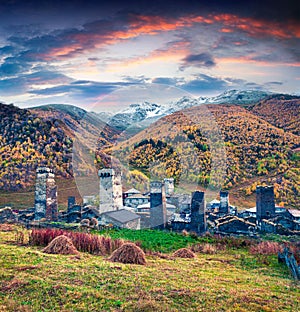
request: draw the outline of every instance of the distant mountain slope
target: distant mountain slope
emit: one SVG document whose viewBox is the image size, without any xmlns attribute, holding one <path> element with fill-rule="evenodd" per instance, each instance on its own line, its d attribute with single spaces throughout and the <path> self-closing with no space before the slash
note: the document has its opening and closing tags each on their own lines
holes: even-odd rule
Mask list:
<svg viewBox="0 0 300 312">
<path fill-rule="evenodd" d="M 257 182 L 275 183 L 277 203 L 283 202 L 292 207 L 300 207 L 300 181 L 299 158 L 294 150 L 300 146 L 300 140 L 299 136 L 289 133 L 272 125 L 263 119 L 253 114 L 243 107 L 234 105 L 206 105 L 213 115 L 218 125 L 226 147 L 227 174 L 223 187 L 230 190 L 240 188 L 244 195 L 253 193 Z M 154 175 L 161 178 L 165 176 L 174 177 L 177 181 L 184 180 L 204 186 L 208 184 L 211 170 L 211 148 L 202 130 L 210 123 L 203 120 L 201 106 L 187 109 L 162 118 L 143 131 L 126 141 L 118 144 L 112 151 L 113 155 L 126 164 L 130 166 L 131 170 L 138 170 L 146 174 L 151 170 Z"/>
<path fill-rule="evenodd" d="M 75 136 L 80 136 L 80 140 L 89 146 L 97 146 L 100 137 L 101 146 L 109 145 L 116 132 L 104 123 L 94 114 L 89 113 L 77 107 L 65 105 L 53 105 L 30 109 L 21 109 L 11 105 L 0 104 L 0 190 L 8 190 L 13 191 L 25 188 L 33 184 L 35 177 L 35 170 L 38 165 L 45 165 L 53 168 L 58 177 L 71 178 L 73 174 L 72 167 L 72 154 L 73 140 Z M 89 165 L 82 157 L 81 161 L 83 170 L 89 170 Z"/>
<path fill-rule="evenodd" d="M 208 104 L 239 104 L 243 105 L 248 104 L 252 104 L 264 99 L 270 96 L 273 93 L 263 91 L 253 90 L 229 90 L 217 96 L 208 98 L 203 98 L 203 103 Z"/>
<path fill-rule="evenodd" d="M 109 124 L 117 129 L 122 131 L 130 127 L 135 126 L 137 130 L 136 132 L 146 127 L 160 118 L 181 110 L 202 104 L 234 104 L 245 105 L 257 103 L 257 102 L 270 96 L 271 93 L 260 91 L 246 90 L 248 91 L 231 90 L 214 97 L 206 97 L 194 98 L 185 96 L 176 101 L 170 103 L 166 105 L 162 105 L 154 103 L 145 102 L 132 104 L 127 108 L 111 117 L 110 119 L 106 119 Z"/>
<path fill-rule="evenodd" d="M 275 96 L 270 98 L 263 100 L 248 109 L 252 112 L 252 113 L 262 118 L 270 123 L 275 126 L 283 129 L 297 135 L 300 135 L 300 97 L 292 97 L 286 98 L 286 96 Z"/>
<path fill-rule="evenodd" d="M 52 104 L 36 107 L 29 110 L 34 114 L 36 114 L 46 120 L 60 120 L 65 127 L 65 130 L 69 136 L 74 136 L 74 132 L 81 135 L 84 140 L 92 146 L 95 145 L 98 139 L 101 131 L 101 138 L 103 145 L 110 143 L 118 133 L 117 130 L 107 125 L 106 122 L 102 121 L 96 113 L 90 112 L 80 108 L 72 105 L 58 104 Z"/>
</svg>

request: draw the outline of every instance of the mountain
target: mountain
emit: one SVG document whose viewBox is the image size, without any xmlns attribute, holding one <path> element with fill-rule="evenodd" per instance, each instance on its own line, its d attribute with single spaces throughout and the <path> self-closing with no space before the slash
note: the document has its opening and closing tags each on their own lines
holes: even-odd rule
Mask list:
<svg viewBox="0 0 300 312">
<path fill-rule="evenodd" d="M 249 111 L 267 121 L 273 125 L 279 128 L 283 129 L 299 136 L 300 134 L 300 104 L 299 97 L 291 96 L 277 95 L 261 101 L 254 105 L 249 107 Z"/>
<path fill-rule="evenodd" d="M 74 139 L 81 144 L 91 149 L 91 147 L 96 148 L 99 144 L 102 146 L 109 146 L 117 134 L 115 130 L 99 119 L 96 114 L 87 112 L 84 110 L 74 106 L 64 105 L 49 105 L 28 109 L 21 109 L 12 105 L 0 104 L 0 152 L 1 156 L 0 163 L 0 190 L 12 191 L 16 191 L 30 187 L 34 183 L 36 167 L 42 165 L 50 166 L 54 169 L 58 177 L 69 179 L 73 177 L 72 155 Z M 81 170 L 85 172 L 92 169 L 83 154 L 76 162 L 80 163 Z"/>
<path fill-rule="evenodd" d="M 246 105 L 247 104 L 253 104 L 265 98 L 269 97 L 271 93 L 260 91 L 247 91 L 229 90 L 215 97 L 207 97 L 193 98 L 186 96 L 183 97 L 177 101 L 172 102 L 166 105 L 162 105 L 154 103 L 144 102 L 142 103 L 132 104 L 127 108 L 108 119 L 106 114 L 104 117 L 109 125 L 121 131 L 132 127 L 136 130 L 135 133 L 145 128 L 160 118 L 168 115 L 180 110 L 203 104 L 225 104 L 225 103 Z M 133 128 L 130 133 L 134 133 Z"/>
<path fill-rule="evenodd" d="M 222 165 L 222 161 L 226 160 L 226 176 L 222 185 L 223 188 L 230 190 L 231 196 L 242 199 L 240 203 L 251 201 L 249 205 L 253 205 L 253 194 L 258 183 L 274 184 L 276 201 L 289 207 L 300 208 L 300 158 L 299 154 L 300 140 L 299 136 L 290 132 L 282 126 L 275 125 L 263 118 L 258 116 L 259 106 L 255 107 L 250 110 L 245 107 L 227 104 L 213 105 L 209 104 L 186 109 L 161 118 L 144 130 L 129 139 L 119 143 L 109 152 L 131 171 L 138 171 L 145 175 L 160 179 L 167 176 L 174 177 L 177 184 L 205 187 L 210 183 L 215 183 L 209 179 L 212 172 L 217 176 L 223 172 L 213 172 Z M 212 166 L 212 151 L 223 142 L 214 141 L 214 136 L 211 137 L 207 129 L 213 126 L 214 122 L 222 138 L 226 153 L 217 158 L 217 166 Z M 294 105 L 283 104 L 284 100 L 277 100 L 277 113 L 283 106 L 287 109 L 281 113 L 287 116 L 294 116 L 294 108 L 300 104 L 300 100 L 293 100 Z M 281 116 L 279 120 L 284 120 L 288 124 L 288 117 Z M 276 100 L 272 99 L 272 105 L 276 106 Z M 299 113 L 297 119 L 299 123 Z M 214 142 L 213 146 L 209 142 Z M 263 114 L 264 110 L 259 113 Z"/>
<path fill-rule="evenodd" d="M 154 103 L 144 102 L 140 104 L 131 104 L 129 107 L 113 116 L 108 122 L 110 126 L 114 127 L 119 130 L 123 130 L 127 128 L 133 124 L 143 121 L 149 118 L 161 118 L 164 114 L 164 107 Z"/>
<path fill-rule="evenodd" d="M 102 121 L 97 114 L 70 105 L 54 104 L 28 109 L 21 109 L 12 105 L 0 104 L 0 192 L 0 205 L 8 197 L 7 191 L 21 191 L 33 187 L 35 176 L 35 170 L 38 165 L 47 165 L 55 169 L 59 181 L 72 181 L 74 173 L 74 162 L 77 166 L 76 173 L 80 176 L 95 171 L 94 161 L 99 168 L 110 165 L 110 154 L 121 162 L 127 164 L 129 173 L 124 172 L 124 177 L 130 176 L 136 188 L 144 187 L 151 165 L 156 178 L 173 176 L 179 184 L 184 181 L 193 186 L 205 187 L 210 181 L 211 166 L 212 162 L 210 155 L 213 148 L 205 131 L 214 123 L 210 120 L 215 120 L 225 146 L 226 152 L 226 176 L 223 187 L 229 190 L 233 197 L 240 198 L 243 204 L 248 202 L 249 206 L 253 205 L 253 194 L 256 184 L 261 183 L 274 184 L 277 203 L 283 202 L 290 207 L 299 207 L 300 190 L 299 149 L 299 115 L 300 98 L 284 95 L 271 95 L 253 104 L 242 105 L 224 104 L 204 104 L 196 107 L 197 100 L 186 97 L 164 106 L 155 103 L 135 104 L 115 118 L 116 125 L 126 122 L 127 114 L 130 114 L 130 121 L 136 122 L 128 127 L 125 135 L 120 132 L 121 128 L 116 129 Z M 68 183 L 68 187 L 61 186 L 60 190 L 69 189 L 74 193 L 75 186 Z M 74 144 L 77 151 L 72 163 Z M 93 154 L 97 148 L 96 159 Z"/>
<path fill-rule="evenodd" d="M 243 105 L 255 103 L 270 96 L 273 93 L 263 91 L 249 90 L 242 91 L 238 90 L 229 90 L 217 96 L 209 98 L 201 98 L 204 104 L 241 104 Z"/>
</svg>

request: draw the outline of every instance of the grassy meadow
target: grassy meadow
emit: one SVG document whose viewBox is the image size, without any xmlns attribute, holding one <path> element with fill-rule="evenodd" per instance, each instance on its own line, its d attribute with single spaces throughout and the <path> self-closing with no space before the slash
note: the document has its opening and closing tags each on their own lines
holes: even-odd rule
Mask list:
<svg viewBox="0 0 300 312">
<path fill-rule="evenodd" d="M 19 228 L 12 228 L 5 231 L 0 226 L 0 311 L 142 311 L 299 311 L 300 286 L 292 280 L 286 267 L 277 263 L 277 256 L 273 255 L 267 256 L 253 255 L 245 248 L 226 248 L 218 250 L 212 254 L 196 253 L 196 258 L 192 259 L 173 258 L 171 253 L 162 256 L 154 251 L 169 252 L 173 249 L 204 242 L 195 238 L 176 234 L 141 231 L 140 237 L 132 237 L 137 233 L 128 231 L 110 232 L 112 237 L 136 240 L 142 245 L 148 244 L 146 249 L 153 252 L 146 255 L 147 264 L 145 266 L 114 263 L 107 260 L 107 256 L 99 256 L 81 252 L 79 256 L 70 256 L 44 254 L 41 247 L 16 244 L 16 234 Z M 155 239 L 160 240 L 161 250 L 157 244 L 152 245 L 146 241 Z M 171 248 L 175 240 L 180 243 Z M 22 229 L 26 239 L 28 232 Z"/>
</svg>

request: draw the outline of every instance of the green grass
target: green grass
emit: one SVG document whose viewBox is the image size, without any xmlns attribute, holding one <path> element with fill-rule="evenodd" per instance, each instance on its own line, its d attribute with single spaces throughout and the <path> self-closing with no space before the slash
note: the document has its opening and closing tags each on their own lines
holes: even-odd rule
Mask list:
<svg viewBox="0 0 300 312">
<path fill-rule="evenodd" d="M 135 242 L 139 242 L 144 250 L 151 251 L 157 251 L 167 253 L 174 251 L 180 248 L 186 247 L 200 241 L 196 238 L 192 238 L 191 236 L 184 236 L 180 234 L 174 232 L 170 232 L 166 231 L 164 232 L 157 230 L 137 230 L 119 229 L 121 230 L 113 229 L 108 230 L 99 231 L 100 234 L 104 234 L 109 236 L 114 239 L 119 238 Z"/>
<path fill-rule="evenodd" d="M 79 259 L 73 256 L 50 255 L 42 253 L 41 249 L 36 247 L 18 246 L 12 243 L 14 236 L 14 232 L 0 232 L 0 311 L 136 311 L 247 311 L 299 311 L 300 286 L 292 281 L 287 270 L 284 266 L 277 263 L 276 256 L 268 256 L 268 265 L 261 263 L 260 258 L 248 254 L 247 250 L 237 250 L 229 249 L 213 255 L 197 254 L 196 259 L 163 259 L 152 256 L 147 256 L 147 266 L 129 265 L 108 262 L 104 257 L 81 253 Z"/>
</svg>

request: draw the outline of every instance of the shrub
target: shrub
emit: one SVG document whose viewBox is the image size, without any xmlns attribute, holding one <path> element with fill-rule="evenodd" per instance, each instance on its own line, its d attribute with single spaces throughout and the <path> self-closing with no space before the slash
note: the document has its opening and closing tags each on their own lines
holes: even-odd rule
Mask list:
<svg viewBox="0 0 300 312">
<path fill-rule="evenodd" d="M 80 226 L 85 227 L 89 227 L 90 225 L 90 220 L 88 219 L 83 219 L 82 221 L 81 219 Z"/>
<path fill-rule="evenodd" d="M 73 243 L 77 250 L 81 252 L 88 252 L 92 254 L 105 255 L 109 254 L 124 244 L 124 240 L 120 239 L 114 239 L 114 240 L 109 237 L 86 233 L 68 231 L 56 229 L 34 229 L 30 231 L 29 240 L 29 244 L 39 246 L 47 246 L 56 236 L 64 235 L 72 240 Z"/>
<path fill-rule="evenodd" d="M 231 248 L 237 249 L 244 248 L 252 246 L 256 244 L 255 241 L 248 238 L 240 237 L 233 237 L 225 236 L 223 237 L 219 235 L 215 235 L 217 236 L 214 236 L 215 243 Z"/>
<path fill-rule="evenodd" d="M 130 264 L 134 264 L 145 265 L 146 263 L 145 255 L 142 249 L 134 244 L 135 243 L 126 243 L 121 246 L 121 247 L 114 251 L 109 259 L 110 261 Z"/>
<path fill-rule="evenodd" d="M 205 254 L 215 254 L 217 250 L 216 251 L 216 247 L 211 244 L 205 244 L 204 243 L 203 248 L 201 252 Z"/>
<path fill-rule="evenodd" d="M 90 223 L 90 227 L 97 228 L 98 226 L 98 220 L 95 218 L 91 218 Z"/>
<path fill-rule="evenodd" d="M 215 254 L 217 251 L 217 247 L 211 244 L 205 243 L 207 244 L 196 244 L 191 247 L 192 251 L 194 252 L 198 252 L 206 254 Z"/>
<path fill-rule="evenodd" d="M 175 257 L 186 258 L 194 258 L 195 256 L 195 255 L 192 250 L 191 250 L 187 248 L 183 248 L 179 249 L 173 253 L 174 258 Z"/>
<path fill-rule="evenodd" d="M 189 235 L 188 231 L 184 229 L 185 230 L 181 230 L 183 231 L 181 232 L 183 236 L 189 236 Z"/>
<path fill-rule="evenodd" d="M 63 235 L 60 235 L 53 239 L 47 247 L 43 249 L 43 252 L 51 254 L 55 254 L 70 255 L 78 254 L 78 252 L 74 245 L 73 244 L 71 239 Z"/>
<path fill-rule="evenodd" d="M 264 241 L 265 242 L 261 242 L 255 246 L 251 246 L 250 248 L 250 252 L 251 254 L 270 255 L 274 255 L 279 253 L 277 252 L 282 252 L 283 250 L 283 246 L 280 244 L 276 242 Z"/>
</svg>

